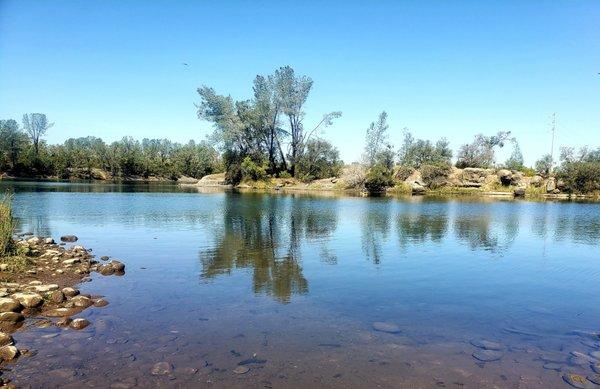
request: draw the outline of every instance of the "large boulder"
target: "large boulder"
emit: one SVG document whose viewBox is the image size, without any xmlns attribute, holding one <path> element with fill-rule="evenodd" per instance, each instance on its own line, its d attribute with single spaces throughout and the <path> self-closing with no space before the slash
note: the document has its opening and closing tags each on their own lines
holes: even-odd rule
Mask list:
<svg viewBox="0 0 600 389">
<path fill-rule="evenodd" d="M 420 195 L 425 193 L 426 192 L 426 188 L 418 182 L 415 181 L 415 182 L 410 183 L 411 191 L 412 194 L 415 195 Z"/>
<path fill-rule="evenodd" d="M 20 292 L 12 295 L 11 297 L 16 300 L 22 305 L 26 308 L 34 308 L 39 306 L 43 304 L 44 300 L 39 294 L 32 292 Z"/>
<path fill-rule="evenodd" d="M 536 175 L 537 176 L 533 176 L 530 181 L 530 184 L 535 187 L 541 187 L 544 181 L 543 177 Z"/>
<path fill-rule="evenodd" d="M 551 177 L 547 180 L 546 185 L 546 192 L 548 193 L 552 193 L 555 191 L 556 187 L 556 181 L 554 177 Z"/>
</svg>

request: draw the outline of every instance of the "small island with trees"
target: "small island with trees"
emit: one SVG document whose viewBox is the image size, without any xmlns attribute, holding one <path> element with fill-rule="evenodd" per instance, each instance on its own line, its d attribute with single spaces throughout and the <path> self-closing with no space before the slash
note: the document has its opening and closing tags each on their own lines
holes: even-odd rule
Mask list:
<svg viewBox="0 0 600 389">
<path fill-rule="evenodd" d="M 454 154 L 445 138 L 434 141 L 416 138 L 408 129 L 403 129 L 403 141 L 397 150 L 389 141 L 388 115 L 385 111 L 366 128 L 364 151 L 360 161 L 344 164 L 334 143 L 323 136 L 324 130 L 343 114 L 338 111 L 326 112 L 318 123 L 305 123 L 304 107 L 313 86 L 312 78 L 298 75 L 290 66 L 284 66 L 267 76 L 259 75 L 254 78 L 252 99 L 237 101 L 205 85 L 197 89 L 200 100 L 196 105 L 198 117 L 213 124 L 214 131 L 205 141 L 182 144 L 165 139 L 135 139 L 126 136 L 109 144 L 94 136 L 67 139 L 63 144 L 46 144 L 44 136 L 53 125 L 43 113 L 24 113 L 21 126 L 15 119 L 0 119 L 0 177 L 105 180 L 176 180 L 185 185 L 272 189 L 349 190 L 372 194 L 391 193 L 421 194 L 428 193 L 474 193 L 565 196 L 581 195 L 596 196 L 600 193 L 600 149 L 561 147 L 558 164 L 550 154 L 541 156 L 533 167 L 526 166 L 517 140 L 509 131 L 500 131 L 493 135 L 476 134 L 472 142 L 462 145 Z M 512 146 L 512 155 L 504 162 L 496 161 L 496 150 Z"/>
</svg>

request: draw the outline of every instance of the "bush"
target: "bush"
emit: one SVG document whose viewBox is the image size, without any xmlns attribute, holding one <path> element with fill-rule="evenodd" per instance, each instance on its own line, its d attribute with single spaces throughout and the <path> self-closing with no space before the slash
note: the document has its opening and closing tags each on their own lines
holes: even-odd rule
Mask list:
<svg viewBox="0 0 600 389">
<path fill-rule="evenodd" d="M 421 173 L 423 181 L 427 184 L 427 186 L 433 189 L 439 188 L 445 184 L 447 178 L 450 174 L 452 170 L 450 166 L 446 164 L 440 164 L 438 165 L 425 165 L 421 166 Z"/>
<path fill-rule="evenodd" d="M 342 163 L 339 158 L 339 152 L 331 143 L 323 139 L 317 138 L 308 141 L 303 152 L 298 161 L 296 175 L 304 181 L 308 181 L 325 178 L 338 176 L 340 174 Z"/>
<path fill-rule="evenodd" d="M 398 168 L 398 169 L 395 175 L 396 179 L 400 181 L 404 181 L 411 175 L 415 172 L 415 169 L 409 166 L 403 165 Z"/>
<path fill-rule="evenodd" d="M 279 172 L 277 176 L 280 178 L 285 179 L 291 179 L 292 177 L 292 175 L 287 171 L 281 171 L 283 172 Z"/>
<path fill-rule="evenodd" d="M 343 175 L 343 179 L 346 185 L 346 189 L 359 189 L 363 187 L 365 183 L 366 179 L 366 170 L 364 166 L 360 164 L 355 163 L 345 168 Z"/>
<path fill-rule="evenodd" d="M 257 181 L 266 179 L 268 176 L 266 171 L 268 167 L 265 163 L 258 164 L 253 161 L 250 157 L 245 157 L 241 164 L 241 170 L 242 178 Z"/>
<path fill-rule="evenodd" d="M 379 164 L 373 166 L 369 171 L 366 176 L 365 187 L 369 193 L 375 194 L 383 192 L 388 187 L 393 185 L 392 175 L 391 171 L 384 166 Z"/>
<path fill-rule="evenodd" d="M 600 162 L 575 162 L 565 164 L 561 169 L 558 176 L 565 183 L 565 189 L 567 192 L 588 193 L 600 191 Z"/>
<path fill-rule="evenodd" d="M 14 222 L 12 216 L 12 211 L 11 196 L 6 194 L 0 203 L 0 257 L 5 256 L 12 254 L 14 250 L 14 246 L 12 237 L 14 226 Z"/>
</svg>

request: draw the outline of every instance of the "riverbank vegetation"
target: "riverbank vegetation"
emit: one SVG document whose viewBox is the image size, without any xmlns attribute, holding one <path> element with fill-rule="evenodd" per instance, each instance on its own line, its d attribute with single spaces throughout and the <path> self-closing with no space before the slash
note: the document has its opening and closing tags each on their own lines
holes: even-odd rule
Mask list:
<svg viewBox="0 0 600 389">
<path fill-rule="evenodd" d="M 48 145 L 43 138 L 53 125 L 44 114 L 34 113 L 23 115 L 22 125 L 11 119 L 0 121 L 0 174 L 19 177 L 42 177 L 94 179 L 177 179 L 183 176 L 199 179 L 208 175 L 224 172 L 223 182 L 230 185 L 246 185 L 266 187 L 284 182 L 299 183 L 319 182 L 314 187 L 322 187 L 319 181 L 335 177 L 335 189 L 354 189 L 377 193 L 393 190 L 397 192 L 420 192 L 448 187 L 485 188 L 489 190 L 507 190 L 523 186 L 530 194 L 543 185 L 551 192 L 581 193 L 600 192 L 600 150 L 561 148 L 560 164 L 548 154 L 543 156 L 531 167 L 526 167 L 518 141 L 510 131 L 499 131 L 492 135 L 476 134 L 471 142 L 459 146 L 454 154 L 446 137 L 436 140 L 420 139 L 404 127 L 402 142 L 397 149 L 389 140 L 388 114 L 384 111 L 366 128 L 364 152 L 360 160 L 349 165 L 342 162 L 335 144 L 324 138 L 324 130 L 343 114 L 339 111 L 325 112 L 317 123 L 306 123 L 304 108 L 314 85 L 310 77 L 298 74 L 287 65 L 268 75 L 259 75 L 253 80 L 251 99 L 235 100 L 230 95 L 217 93 L 212 87 L 204 86 L 197 89 L 200 100 L 196 105 L 198 118 L 212 123 L 214 131 L 205 141 L 180 144 L 164 139 L 144 139 L 140 141 L 129 137 L 110 143 L 93 136 L 68 139 L 62 144 Z M 497 150 L 511 146 L 510 158 L 503 162 L 496 161 Z"/>
<path fill-rule="evenodd" d="M 0 258 L 8 256 L 14 253 L 14 246 L 12 237 L 14 226 L 12 214 L 12 210 L 11 195 L 7 194 L 0 200 Z"/>
</svg>

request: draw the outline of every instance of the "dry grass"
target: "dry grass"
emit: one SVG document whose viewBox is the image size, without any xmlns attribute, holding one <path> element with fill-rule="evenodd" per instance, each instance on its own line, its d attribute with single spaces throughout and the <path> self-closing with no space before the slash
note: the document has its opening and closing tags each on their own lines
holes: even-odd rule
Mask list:
<svg viewBox="0 0 600 389">
<path fill-rule="evenodd" d="M 14 226 L 14 221 L 12 217 L 12 196 L 6 193 L 0 202 L 0 257 L 8 256 L 14 253 L 14 243 L 12 237 Z"/>
</svg>

